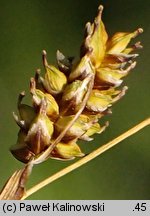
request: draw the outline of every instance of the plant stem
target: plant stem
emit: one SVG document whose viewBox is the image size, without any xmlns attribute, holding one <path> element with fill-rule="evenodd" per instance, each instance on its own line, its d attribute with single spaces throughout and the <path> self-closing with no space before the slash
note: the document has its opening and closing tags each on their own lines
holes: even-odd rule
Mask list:
<svg viewBox="0 0 150 216">
<path fill-rule="evenodd" d="M 127 131 L 111 141 L 95 150 L 93 152 L 81 159 L 69 166 L 63 169 L 51 176 L 42 181 L 28 190 L 22 198 L 23 201 L 25 199 L 37 191 L 49 184 L 70 172 L 85 164 L 98 156 L 114 146 L 130 136 L 136 133 L 146 126 L 150 125 L 150 117 L 148 118 L 132 128 Z"/>
</svg>

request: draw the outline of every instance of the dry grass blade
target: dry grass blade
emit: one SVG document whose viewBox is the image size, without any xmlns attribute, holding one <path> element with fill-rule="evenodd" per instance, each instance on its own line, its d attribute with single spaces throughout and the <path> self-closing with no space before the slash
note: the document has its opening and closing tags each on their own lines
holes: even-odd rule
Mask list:
<svg viewBox="0 0 150 216">
<path fill-rule="evenodd" d="M 19 200 L 23 197 L 25 190 L 25 185 L 28 177 L 31 172 L 32 166 L 30 163 L 29 165 L 22 169 L 14 172 L 13 174 L 8 180 L 4 186 L 0 194 L 0 200 Z"/>
</svg>

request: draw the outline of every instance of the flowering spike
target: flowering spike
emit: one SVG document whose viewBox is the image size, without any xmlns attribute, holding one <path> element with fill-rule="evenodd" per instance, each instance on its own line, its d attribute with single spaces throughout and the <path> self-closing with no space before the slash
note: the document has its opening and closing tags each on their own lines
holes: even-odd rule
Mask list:
<svg viewBox="0 0 150 216">
<path fill-rule="evenodd" d="M 17 144 L 11 148 L 12 154 L 20 161 L 27 163 L 31 160 L 35 163 L 40 163 L 49 157 L 61 160 L 70 160 L 76 157 L 83 157 L 84 155 L 77 143 L 79 139 L 89 141 L 93 140 L 93 135 L 104 131 L 108 125 L 100 126 L 99 120 L 104 116 L 111 113 L 110 107 L 125 95 L 127 88 L 126 86 L 121 89 L 117 89 L 122 83 L 124 77 L 128 75 L 131 70 L 135 68 L 136 64 L 135 58 L 139 55 L 134 52 L 143 47 L 140 42 L 128 47 L 131 40 L 144 31 L 140 28 L 133 32 L 117 32 L 110 38 L 107 33 L 104 25 L 102 19 L 103 6 L 101 4 L 98 9 L 98 13 L 93 23 L 88 22 L 85 27 L 85 31 L 84 40 L 81 49 L 80 59 L 75 63 L 72 57 L 66 57 L 58 50 L 56 54 L 56 59 L 58 68 L 48 63 L 47 58 L 47 54 L 44 49 L 42 53 L 43 64 L 45 69 L 45 74 L 44 78 L 40 77 L 40 70 L 36 71 L 35 77 L 30 79 L 30 90 L 32 97 L 33 107 L 21 103 L 25 93 L 23 92 L 19 95 L 18 102 L 19 117 L 13 112 L 14 119 L 21 129 L 18 136 Z"/>
</svg>

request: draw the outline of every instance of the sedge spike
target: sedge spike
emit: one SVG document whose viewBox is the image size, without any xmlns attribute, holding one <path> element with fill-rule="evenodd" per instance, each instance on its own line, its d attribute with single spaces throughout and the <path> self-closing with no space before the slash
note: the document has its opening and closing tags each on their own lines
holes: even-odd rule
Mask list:
<svg viewBox="0 0 150 216">
<path fill-rule="evenodd" d="M 35 164 L 41 163 L 47 159 L 66 160 L 72 160 L 77 157 L 84 157 L 85 153 L 80 148 L 78 144 L 78 140 L 92 141 L 94 134 L 99 134 L 105 130 L 108 124 L 101 126 L 99 122 L 101 118 L 111 112 L 111 106 L 123 97 L 126 93 L 127 87 L 120 87 L 123 82 L 123 78 L 128 75 L 131 70 L 135 68 L 136 64 L 135 58 L 139 55 L 134 52 L 143 46 L 138 42 L 131 46 L 128 46 L 131 40 L 144 31 L 140 28 L 132 32 L 117 32 L 111 37 L 108 36 L 105 26 L 102 20 L 103 6 L 99 5 L 98 13 L 93 23 L 88 22 L 85 27 L 85 34 L 80 51 L 80 60 L 76 63 L 73 57 L 67 57 L 59 51 L 56 53 L 57 67 L 49 63 L 48 56 L 45 50 L 42 51 L 42 59 L 45 72 L 43 76 L 39 68 L 36 72 L 35 77 L 30 79 L 30 90 L 32 102 L 32 106 L 21 103 L 26 92 L 21 93 L 18 98 L 18 110 L 19 116 L 13 113 L 14 118 L 19 127 L 17 144 L 11 147 L 10 151 L 15 158 L 31 167 Z M 17 198 L 14 191 L 14 197 L 11 193 L 11 198 Z M 21 170 L 18 174 L 25 173 L 30 174 Z M 19 191 L 20 183 L 18 187 L 15 191 Z M 23 196 L 23 193 L 17 197 Z M 15 173 L 14 176 L 19 175 Z"/>
</svg>

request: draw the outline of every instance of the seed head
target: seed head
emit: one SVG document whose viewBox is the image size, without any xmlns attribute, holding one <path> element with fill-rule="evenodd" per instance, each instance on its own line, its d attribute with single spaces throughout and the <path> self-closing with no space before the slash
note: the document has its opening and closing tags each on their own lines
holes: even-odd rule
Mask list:
<svg viewBox="0 0 150 216">
<path fill-rule="evenodd" d="M 122 84 L 124 77 L 128 75 L 131 70 L 135 68 L 136 64 L 135 58 L 139 55 L 133 52 L 142 47 L 139 41 L 130 47 L 129 42 L 144 31 L 140 28 L 132 32 L 116 32 L 113 36 L 109 37 L 106 31 L 102 18 L 103 6 L 99 5 L 98 14 L 93 23 L 87 22 L 85 29 L 85 36 L 81 48 L 80 59 L 75 62 L 73 57 L 67 57 L 59 51 L 56 52 L 57 67 L 48 63 L 45 49 L 42 54 L 43 63 L 45 70 L 45 74 L 42 78 L 38 69 L 35 76 L 30 81 L 30 90 L 32 98 L 32 106 L 22 104 L 22 100 L 25 95 L 24 91 L 19 95 L 18 104 L 19 117 L 13 112 L 15 120 L 20 128 L 18 136 L 17 144 L 11 148 L 12 154 L 19 160 L 26 163 L 31 160 L 39 157 L 51 148 L 48 158 L 63 160 L 70 160 L 76 157 L 82 157 L 85 155 L 77 144 L 78 140 L 82 140 L 89 141 L 93 140 L 93 135 L 97 133 L 99 134 L 105 130 L 108 125 L 108 123 L 101 127 L 99 120 L 105 115 L 111 113 L 110 107 L 117 101 L 125 95 L 127 87 L 120 88 L 119 86 Z"/>
</svg>

